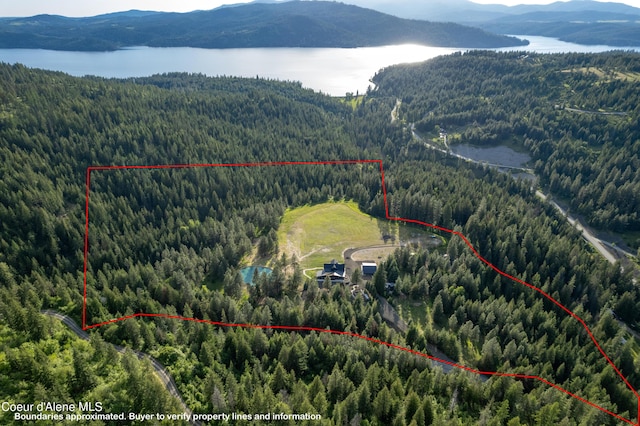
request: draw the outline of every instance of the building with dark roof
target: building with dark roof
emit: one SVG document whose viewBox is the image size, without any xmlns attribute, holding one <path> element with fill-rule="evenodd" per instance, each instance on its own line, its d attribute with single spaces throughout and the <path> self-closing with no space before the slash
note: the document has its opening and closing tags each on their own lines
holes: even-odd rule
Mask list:
<svg viewBox="0 0 640 426">
<path fill-rule="evenodd" d="M 334 259 L 329 263 L 325 263 L 322 271 L 317 271 L 316 278 L 319 285 L 322 285 L 327 278 L 329 278 L 332 284 L 339 283 L 345 283 L 346 275 L 345 264 L 340 264 Z"/>
<path fill-rule="evenodd" d="M 377 268 L 377 264 L 374 262 L 362 262 L 361 266 L 362 274 L 366 276 L 371 276 L 376 272 Z"/>
</svg>

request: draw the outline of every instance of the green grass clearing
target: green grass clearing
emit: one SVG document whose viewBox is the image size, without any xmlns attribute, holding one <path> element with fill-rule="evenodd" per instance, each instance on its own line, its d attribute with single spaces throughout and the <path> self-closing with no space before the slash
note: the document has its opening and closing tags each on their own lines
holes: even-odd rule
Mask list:
<svg viewBox="0 0 640 426">
<path fill-rule="evenodd" d="M 363 102 L 364 102 L 364 95 L 360 95 L 356 96 L 352 94 L 348 94 L 350 95 L 340 98 L 340 101 L 346 104 L 351 106 L 353 110 L 356 110 L 359 105 Z"/>
<path fill-rule="evenodd" d="M 597 67 L 583 67 L 579 68 L 568 69 L 560 71 L 563 73 L 573 73 L 578 72 L 584 74 L 591 74 L 597 76 L 601 80 L 609 81 L 616 80 L 620 80 L 633 82 L 640 81 L 640 73 L 628 70 L 622 71 L 614 69 L 605 70 L 605 69 Z"/>
<path fill-rule="evenodd" d="M 325 263 L 335 259 L 342 262 L 342 254 L 345 249 L 385 244 L 383 235 L 390 235 L 394 237 L 397 244 L 402 237 L 418 231 L 414 228 L 409 231 L 405 229 L 401 233 L 399 228 L 407 228 L 386 220 L 377 219 L 360 211 L 356 203 L 351 201 L 330 202 L 314 205 L 309 205 L 287 210 L 282 218 L 278 232 L 278 241 L 280 250 L 285 252 L 288 257 L 295 255 L 303 268 L 321 267 Z M 390 241 L 386 243 L 391 245 Z"/>
</svg>

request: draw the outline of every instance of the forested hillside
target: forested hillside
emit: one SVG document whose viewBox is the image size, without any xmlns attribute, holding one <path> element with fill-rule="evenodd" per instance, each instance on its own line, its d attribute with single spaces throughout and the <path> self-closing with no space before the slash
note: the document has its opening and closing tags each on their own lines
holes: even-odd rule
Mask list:
<svg viewBox="0 0 640 426">
<path fill-rule="evenodd" d="M 395 96 L 403 100 L 403 118 L 416 124 L 418 131 L 430 134 L 441 128 L 449 132 L 450 141 L 484 145 L 510 144 L 524 148 L 533 155 L 535 172 L 540 176 L 542 186 L 570 203 L 572 211 L 583 214 L 593 226 L 622 233 L 640 231 L 640 56 L 636 53 L 615 52 L 597 55 L 587 54 L 544 55 L 515 53 L 471 52 L 438 58 L 423 64 L 391 67 L 380 73 L 373 79 L 381 96 Z"/>
<path fill-rule="evenodd" d="M 450 22 L 434 22 L 406 19 L 343 3 L 323 1 L 289 1 L 270 4 L 253 2 L 205 11 L 200 10 L 187 13 L 149 13 L 134 11 L 80 18 L 43 15 L 26 18 L 0 18 L 0 48 L 38 48 L 58 50 L 104 51 L 133 46 L 221 48 L 272 47 L 341 47 L 346 48 L 414 43 L 432 46 L 476 48 L 519 46 L 529 44 L 524 40 Z"/>
<path fill-rule="evenodd" d="M 142 386 L 140 376 L 148 367 L 129 356 L 103 355 L 109 342 L 148 352 L 167 367 L 192 411 L 202 413 L 319 413 L 323 424 L 417 425 L 438 424 L 618 424 L 617 420 L 537 381 L 496 378 L 486 379 L 455 369 L 447 374 L 420 357 L 351 337 L 318 333 L 220 327 L 165 318 L 131 319 L 93 329 L 91 343 L 75 342 L 62 328 L 37 313 L 51 308 L 81 320 L 85 171 L 91 165 L 112 165 L 296 161 L 383 158 L 391 214 L 434 223 L 464 232 L 483 256 L 507 272 L 537 285 L 583 317 L 605 350 L 634 386 L 640 386 L 638 344 L 609 314 L 612 307 L 630 323 L 638 321 L 640 295 L 629 274 L 599 258 L 553 210 L 538 201 L 527 184 L 497 172 L 469 166 L 412 143 L 410 132 L 389 120 L 397 95 L 379 74 L 380 89 L 353 107 L 291 83 L 179 74 L 124 81 L 73 77 L 16 66 L 0 65 L 0 103 L 0 369 L 4 382 L 20 384 L 0 387 L 1 399 L 27 403 L 52 395 L 63 403 L 82 398 L 103 399 L 106 411 L 148 409 L 176 410 L 176 405 L 154 385 Z M 365 212 L 385 218 L 378 165 L 289 166 L 285 167 L 93 171 L 91 191 L 87 316 L 90 324 L 140 312 L 166 314 L 234 323 L 325 327 L 357 333 L 421 351 L 435 345 L 460 364 L 490 370 L 538 375 L 623 417 L 636 419 L 637 401 L 594 346 L 579 323 L 531 290 L 499 276 L 475 258 L 458 237 L 451 237 L 442 251 L 413 246 L 398 250 L 368 285 L 372 294 L 383 293 L 378 284 L 394 278 L 404 297 L 394 301 L 410 324 L 408 333 L 397 332 L 381 318 L 376 300 L 352 299 L 347 288 L 337 285 L 327 291 L 303 276 L 296 260 L 279 254 L 275 232 L 285 208 L 335 199 L 354 199 Z M 243 258 L 259 245 L 276 259 L 273 273 L 250 288 L 243 284 L 237 272 Z M 105 396 L 106 390 L 125 383 L 116 401 Z M 400 308 L 401 303 L 419 307 L 414 318 Z M 400 93 L 414 83 L 409 79 L 392 87 Z M 108 374 L 104 371 L 106 359 L 121 365 Z M 144 398 L 157 393 L 157 406 Z M 502 65 L 524 66 L 516 59 Z"/>
</svg>

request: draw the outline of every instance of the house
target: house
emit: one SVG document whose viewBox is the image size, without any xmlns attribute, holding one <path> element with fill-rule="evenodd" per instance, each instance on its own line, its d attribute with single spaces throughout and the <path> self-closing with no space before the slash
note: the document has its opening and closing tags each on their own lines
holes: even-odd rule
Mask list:
<svg viewBox="0 0 640 426">
<path fill-rule="evenodd" d="M 329 263 L 325 263 L 322 271 L 317 272 L 316 277 L 318 283 L 321 287 L 327 277 L 330 279 L 332 284 L 339 283 L 344 283 L 346 279 L 346 275 L 345 264 L 340 264 L 334 259 Z"/>
<path fill-rule="evenodd" d="M 361 265 L 362 274 L 365 275 L 372 275 L 376 272 L 377 268 L 377 264 L 374 262 L 363 262 Z"/>
</svg>

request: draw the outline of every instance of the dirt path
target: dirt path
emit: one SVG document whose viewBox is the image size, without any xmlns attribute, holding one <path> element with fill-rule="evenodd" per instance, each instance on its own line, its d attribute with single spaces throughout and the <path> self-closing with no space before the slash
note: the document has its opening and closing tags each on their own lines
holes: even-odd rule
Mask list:
<svg viewBox="0 0 640 426">
<path fill-rule="evenodd" d="M 385 321 L 386 321 L 396 330 L 405 334 L 408 329 L 406 322 L 402 319 L 394 308 L 387 301 L 384 297 L 378 296 L 377 298 L 381 315 Z"/>
<path fill-rule="evenodd" d="M 402 104 L 402 100 L 397 98 L 395 106 L 391 112 L 391 122 L 392 124 L 396 122 L 398 119 L 398 113 L 400 108 Z"/>
<path fill-rule="evenodd" d="M 309 276 L 307 273 L 307 271 L 321 270 L 324 268 L 318 267 L 314 268 L 308 268 L 303 270 L 303 275 L 307 278 L 311 279 L 315 279 L 315 275 L 313 276 Z"/>
</svg>

